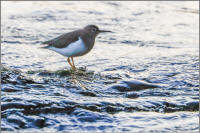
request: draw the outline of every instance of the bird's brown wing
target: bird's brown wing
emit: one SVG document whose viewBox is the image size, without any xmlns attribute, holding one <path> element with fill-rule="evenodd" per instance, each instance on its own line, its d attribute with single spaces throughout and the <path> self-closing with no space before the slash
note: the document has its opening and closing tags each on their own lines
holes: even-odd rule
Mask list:
<svg viewBox="0 0 200 133">
<path fill-rule="evenodd" d="M 49 48 L 47 47 L 52 46 L 58 48 L 62 48 L 66 47 L 71 43 L 76 41 L 80 38 L 77 37 L 81 36 L 78 34 L 80 34 L 80 30 L 77 30 L 72 32 L 66 33 L 55 38 L 51 40 L 44 42 L 42 43 L 45 44 L 49 45 L 43 48 Z"/>
</svg>

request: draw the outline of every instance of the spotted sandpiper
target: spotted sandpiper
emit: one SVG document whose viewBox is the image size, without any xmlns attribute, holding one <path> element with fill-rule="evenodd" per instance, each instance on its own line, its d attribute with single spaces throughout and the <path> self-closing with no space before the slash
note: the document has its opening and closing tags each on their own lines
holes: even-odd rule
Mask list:
<svg viewBox="0 0 200 133">
<path fill-rule="evenodd" d="M 77 30 L 58 36 L 58 37 L 48 41 L 42 43 L 48 45 L 41 48 L 44 48 L 49 49 L 58 53 L 66 57 L 67 57 L 67 61 L 73 70 L 77 70 L 76 69 L 73 58 L 74 57 L 82 56 L 90 52 L 94 45 L 96 36 L 100 33 L 107 32 L 112 32 L 110 31 L 104 30 L 100 30 L 97 26 L 93 25 L 88 25 L 82 29 Z M 72 63 L 71 64 L 70 57 L 72 61 Z"/>
</svg>

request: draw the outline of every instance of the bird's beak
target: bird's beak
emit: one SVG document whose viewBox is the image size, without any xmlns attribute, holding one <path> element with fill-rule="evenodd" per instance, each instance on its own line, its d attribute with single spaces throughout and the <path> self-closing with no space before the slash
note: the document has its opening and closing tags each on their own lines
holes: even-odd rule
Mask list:
<svg viewBox="0 0 200 133">
<path fill-rule="evenodd" d="M 113 32 L 111 31 L 103 30 L 99 30 L 99 33 L 108 32 Z"/>
</svg>

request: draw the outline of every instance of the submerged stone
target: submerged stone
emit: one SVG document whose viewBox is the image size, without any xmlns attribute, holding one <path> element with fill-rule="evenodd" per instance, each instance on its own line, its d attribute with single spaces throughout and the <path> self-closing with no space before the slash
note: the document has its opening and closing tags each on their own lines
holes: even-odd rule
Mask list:
<svg viewBox="0 0 200 133">
<path fill-rule="evenodd" d="M 83 91 L 79 93 L 83 95 L 85 96 L 89 96 L 94 97 L 97 95 L 95 93 L 87 91 Z"/>
<path fill-rule="evenodd" d="M 133 99 L 136 98 L 140 97 L 139 96 L 137 93 L 133 92 L 130 92 L 126 94 L 125 97 Z"/>
<path fill-rule="evenodd" d="M 155 88 L 160 87 L 160 86 L 149 83 L 148 83 L 141 81 L 135 80 L 132 80 L 128 81 L 121 81 L 117 84 L 115 84 L 109 88 L 115 89 L 121 92 L 133 91 L 137 91 L 151 88 Z"/>
</svg>

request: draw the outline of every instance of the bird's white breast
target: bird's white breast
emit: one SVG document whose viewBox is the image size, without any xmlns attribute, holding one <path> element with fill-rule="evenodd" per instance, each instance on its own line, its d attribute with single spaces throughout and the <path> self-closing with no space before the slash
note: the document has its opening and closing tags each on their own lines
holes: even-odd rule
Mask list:
<svg viewBox="0 0 200 133">
<path fill-rule="evenodd" d="M 49 47 L 49 49 L 61 54 L 67 57 L 69 57 L 77 55 L 81 53 L 84 53 L 86 51 L 86 47 L 82 39 L 81 38 L 80 36 L 79 39 L 77 41 L 70 43 L 67 47 L 61 48 L 56 48 L 52 46 L 53 47 Z"/>
</svg>

